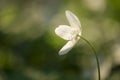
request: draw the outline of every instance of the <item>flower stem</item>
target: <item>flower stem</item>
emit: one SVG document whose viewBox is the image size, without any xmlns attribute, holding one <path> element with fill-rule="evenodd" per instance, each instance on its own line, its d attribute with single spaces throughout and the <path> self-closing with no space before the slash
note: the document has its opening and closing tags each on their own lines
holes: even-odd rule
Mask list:
<svg viewBox="0 0 120 80">
<path fill-rule="evenodd" d="M 98 80 L 101 80 L 100 70 L 100 66 L 99 62 L 96 51 L 95 50 L 91 43 L 86 39 L 84 37 L 80 36 L 81 40 L 82 39 L 90 46 L 94 53 L 96 59 L 98 71 Z"/>
</svg>

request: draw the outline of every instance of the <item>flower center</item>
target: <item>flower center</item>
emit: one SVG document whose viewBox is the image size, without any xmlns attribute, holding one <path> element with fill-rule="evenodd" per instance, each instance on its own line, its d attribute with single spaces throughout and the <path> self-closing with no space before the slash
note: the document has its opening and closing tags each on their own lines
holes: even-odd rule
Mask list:
<svg viewBox="0 0 120 80">
<path fill-rule="evenodd" d="M 79 33 L 79 31 L 77 29 L 73 28 L 72 31 L 72 38 L 70 39 L 76 39 L 80 38 Z"/>
</svg>

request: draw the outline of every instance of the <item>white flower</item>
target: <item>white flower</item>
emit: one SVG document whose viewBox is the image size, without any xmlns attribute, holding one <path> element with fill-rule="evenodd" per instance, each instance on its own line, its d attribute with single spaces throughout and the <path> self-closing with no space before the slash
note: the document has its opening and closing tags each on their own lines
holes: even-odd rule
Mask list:
<svg viewBox="0 0 120 80">
<path fill-rule="evenodd" d="M 76 14 L 74 14 L 70 11 L 67 10 L 66 12 L 66 16 L 70 24 L 70 26 L 64 25 L 59 25 L 55 30 L 55 32 L 57 35 L 65 40 L 69 40 L 68 41 L 64 46 L 59 52 L 59 55 L 63 55 L 68 53 L 78 41 L 80 39 L 81 33 L 81 25 L 79 19 L 74 15 Z"/>
</svg>

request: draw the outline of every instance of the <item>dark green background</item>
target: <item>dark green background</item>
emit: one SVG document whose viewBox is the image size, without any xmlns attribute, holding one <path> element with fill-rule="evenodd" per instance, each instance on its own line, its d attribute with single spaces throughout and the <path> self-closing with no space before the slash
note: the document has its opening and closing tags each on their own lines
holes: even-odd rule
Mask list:
<svg viewBox="0 0 120 80">
<path fill-rule="evenodd" d="M 94 76 L 96 68 L 96 63 L 95 58 L 90 47 L 81 39 L 77 44 L 68 54 L 63 56 L 59 56 L 58 53 L 59 49 L 63 47 L 63 45 L 68 41 L 65 41 L 59 37 L 54 33 L 55 28 L 63 24 L 69 25 L 65 15 L 65 10 L 69 10 L 73 12 L 80 19 L 82 26 L 82 36 L 83 36 L 92 43 L 96 50 L 102 67 L 107 67 L 103 64 L 113 64 L 110 68 L 109 72 L 105 73 L 109 75 L 104 80 L 120 80 L 120 60 L 114 60 L 120 58 L 120 4 L 120 0 L 98 0 L 98 1 L 103 1 L 102 5 L 97 5 L 93 7 L 89 4 L 98 4 L 92 0 L 39 0 L 0 0 L 0 80 L 94 80 Z M 117 58 L 113 55 L 116 53 L 119 53 Z M 88 3 L 87 5 L 87 1 L 91 1 Z"/>
</svg>

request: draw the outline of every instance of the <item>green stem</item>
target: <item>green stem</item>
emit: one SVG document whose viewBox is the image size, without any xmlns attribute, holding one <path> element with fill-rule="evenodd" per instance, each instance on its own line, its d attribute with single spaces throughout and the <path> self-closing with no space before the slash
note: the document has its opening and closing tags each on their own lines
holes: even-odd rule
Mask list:
<svg viewBox="0 0 120 80">
<path fill-rule="evenodd" d="M 92 49 L 96 58 L 98 70 L 98 80 L 101 80 L 100 71 L 100 66 L 99 62 L 96 51 L 95 50 L 91 43 L 86 39 L 84 37 L 80 36 L 80 38 L 84 40 Z"/>
</svg>

